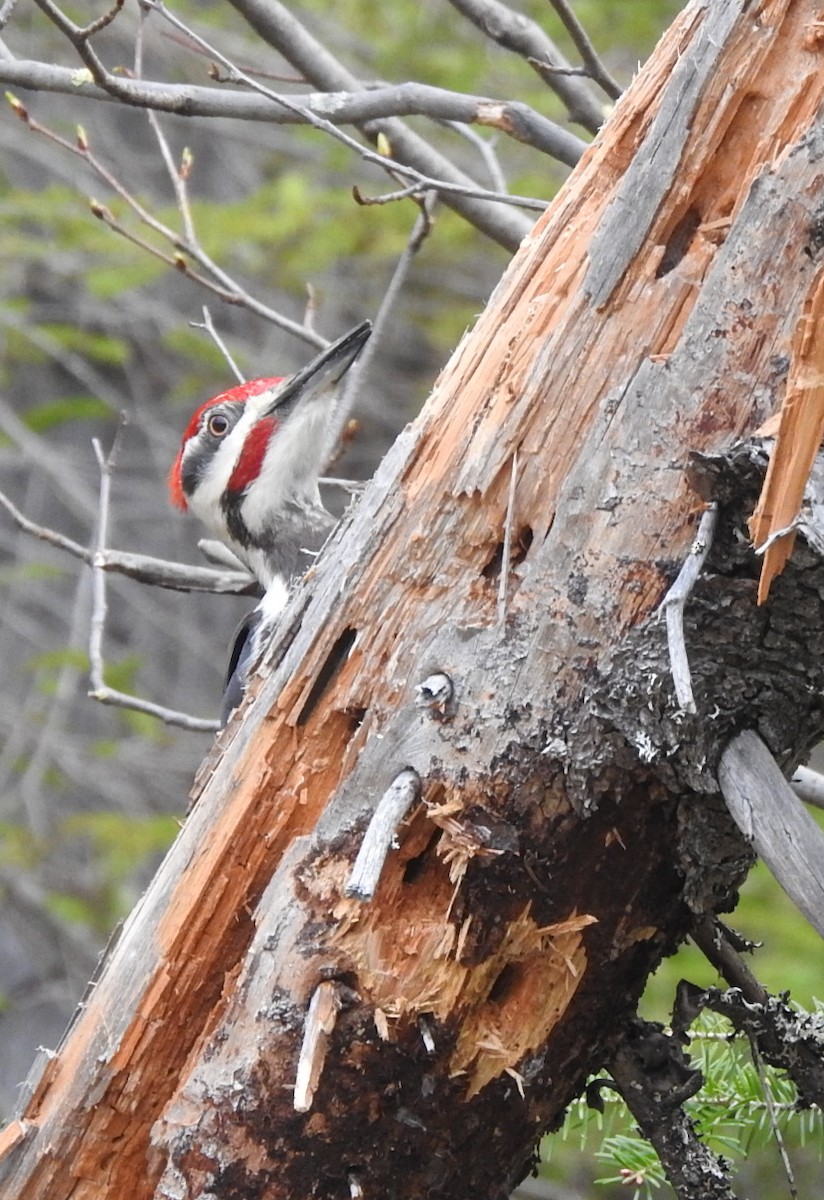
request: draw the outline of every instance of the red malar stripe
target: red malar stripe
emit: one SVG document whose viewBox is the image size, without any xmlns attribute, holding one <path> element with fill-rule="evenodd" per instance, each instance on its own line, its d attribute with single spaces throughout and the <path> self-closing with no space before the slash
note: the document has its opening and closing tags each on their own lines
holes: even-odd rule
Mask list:
<svg viewBox="0 0 824 1200">
<path fill-rule="evenodd" d="M 168 480 L 170 498 L 173 505 L 185 511 L 189 507 L 181 484 L 180 471 L 183 451 L 188 440 L 197 433 L 203 413 L 217 404 L 228 401 L 237 401 L 244 402 L 251 397 L 276 387 L 283 382 L 284 377 L 262 377 L 250 381 L 212 397 L 199 406 L 192 416 L 184 432 L 180 450 L 171 469 Z"/>
<path fill-rule="evenodd" d="M 228 492 L 241 492 L 259 476 L 271 435 L 279 424 L 274 416 L 269 416 L 258 421 L 247 436 L 227 486 Z"/>
</svg>

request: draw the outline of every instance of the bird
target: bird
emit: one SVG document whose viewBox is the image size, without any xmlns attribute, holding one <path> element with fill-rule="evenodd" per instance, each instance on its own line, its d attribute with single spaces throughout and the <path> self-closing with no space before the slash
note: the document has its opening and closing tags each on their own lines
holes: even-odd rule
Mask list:
<svg viewBox="0 0 824 1200">
<path fill-rule="evenodd" d="M 308 568 L 337 522 L 320 500 L 319 479 L 340 425 L 338 385 L 364 347 L 373 329 L 370 321 L 364 321 L 326 348 L 292 377 L 267 376 L 249 381 L 216 395 L 199 406 L 188 422 L 168 479 L 171 504 L 198 517 L 254 575 L 263 594 L 257 606 L 242 622 L 233 644 L 221 715 L 223 724 L 243 696 L 249 672 L 260 655 L 276 618 L 285 606 L 294 583 Z"/>
</svg>

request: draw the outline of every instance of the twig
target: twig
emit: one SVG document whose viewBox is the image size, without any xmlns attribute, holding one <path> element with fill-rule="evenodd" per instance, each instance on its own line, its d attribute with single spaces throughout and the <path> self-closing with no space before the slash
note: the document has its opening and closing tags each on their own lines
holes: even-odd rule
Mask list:
<svg viewBox="0 0 824 1200">
<path fill-rule="evenodd" d="M 416 182 L 402 189 L 377 196 L 365 196 L 357 185 L 352 186 L 352 195 L 356 203 L 360 206 L 379 206 L 409 198 L 422 199 L 425 191 L 420 184 Z"/>
<path fill-rule="evenodd" d="M 762 544 L 752 549 L 756 556 L 762 556 L 777 542 L 795 532 L 799 527 L 799 518 L 797 518 L 788 525 L 769 534 Z"/>
<path fill-rule="evenodd" d="M 338 440 L 352 409 L 357 392 L 368 373 L 379 346 L 380 341 L 405 282 L 417 253 L 431 231 L 433 224 L 432 214 L 435 198 L 434 193 L 427 193 L 419 203 L 420 210 L 412 229 L 406 246 L 396 264 L 373 322 L 373 332 L 362 353 L 348 373 L 340 393 L 334 422 L 327 444 L 327 453 L 330 454 Z"/>
<path fill-rule="evenodd" d="M 482 200 L 540 211 L 546 208 L 546 202 L 529 197 L 501 194 L 443 179 L 435 179 L 408 165 L 369 149 L 325 118 L 319 116 L 307 107 L 271 90 L 240 69 L 214 46 L 201 37 L 167 9 L 162 0 L 143 0 L 147 7 L 157 12 L 176 28 L 193 39 L 231 73 L 233 82 L 242 82 L 275 103 L 299 115 L 307 123 L 326 133 L 352 150 L 364 160 L 418 183 L 422 189 L 430 189 L 446 195 Z"/>
<path fill-rule="evenodd" d="M 518 464 L 518 452 L 516 449 L 513 454 L 507 504 L 504 527 L 504 536 L 501 569 L 497 603 L 497 617 L 499 626 L 503 626 L 505 620 L 507 596 L 510 568 L 510 560 L 514 519 Z"/>
<path fill-rule="evenodd" d="M 763 1001 L 752 1001 L 745 998 L 739 988 L 734 987 L 724 990 L 712 987 L 703 990 L 693 987 L 690 1020 L 694 1019 L 702 1009 L 707 1009 L 727 1019 L 736 1031 L 757 1046 L 759 1055 L 772 1067 L 787 1074 L 797 1088 L 800 1107 L 824 1106 L 824 1041 L 819 1014 L 807 1012 L 789 1004 L 785 995 L 774 996 L 768 993 Z"/>
<path fill-rule="evenodd" d="M 696 537 L 678 576 L 661 603 L 659 611 L 665 611 L 670 662 L 677 701 L 681 711 L 693 714 L 697 711 L 692 688 L 691 675 L 686 649 L 683 624 L 685 605 L 698 579 L 712 545 L 718 518 L 718 504 L 713 502 L 707 508 L 702 516 Z"/>
<path fill-rule="evenodd" d="M 315 319 L 317 311 L 317 297 L 315 289 L 311 282 L 305 281 L 306 298 L 307 296 L 304 312 L 303 322 L 306 328 L 311 329 L 315 329 Z"/>
<path fill-rule="evenodd" d="M 240 370 L 222 338 L 218 333 L 214 325 L 208 306 L 204 305 L 202 309 L 204 319 L 202 323 L 194 322 L 188 322 L 191 328 L 203 330 L 211 337 L 235 377 L 241 384 L 246 382 L 246 378 Z"/>
<path fill-rule="evenodd" d="M 488 138 L 480 134 L 470 126 L 450 120 L 444 123 L 451 129 L 477 149 L 483 160 L 490 177 L 492 189 L 503 194 L 508 191 L 508 185 L 499 161 L 495 148 L 495 136 Z"/>
<path fill-rule="evenodd" d="M 359 851 L 345 886 L 345 896 L 364 902 L 371 902 L 377 888 L 385 861 L 397 832 L 398 827 L 411 807 L 420 797 L 421 781 L 417 772 L 411 768 L 405 768 L 395 778 L 381 798 L 367 828 Z"/>
<path fill-rule="evenodd" d="M 302 1043 L 297 1067 L 293 1101 L 295 1112 L 307 1112 L 311 1108 L 324 1065 L 330 1036 L 334 1029 L 338 1014 L 342 1005 L 339 987 L 332 981 L 323 981 L 315 989 L 312 996 L 306 1018 Z"/>
<path fill-rule="evenodd" d="M 257 586 L 253 577 L 244 570 L 218 570 L 186 564 L 180 564 L 144 555 L 112 550 L 94 551 L 53 530 L 35 523 L 21 513 L 6 495 L 0 491 L 0 505 L 9 513 L 14 523 L 22 532 L 66 552 L 90 566 L 95 565 L 101 570 L 123 575 L 142 583 L 178 591 L 244 595 L 253 594 Z M 328 481 L 344 486 L 348 481 Z"/>
<path fill-rule="evenodd" d="M 700 950 L 730 986 L 739 989 L 745 1000 L 752 1004 L 764 1004 L 769 998 L 768 993 L 751 971 L 735 948 L 728 932 L 718 920 L 706 915 L 691 931 L 690 936 Z"/>
<path fill-rule="evenodd" d="M 115 435 L 109 457 L 104 457 L 99 439 L 95 438 L 92 442 L 100 473 L 100 487 L 98 517 L 98 527 L 92 569 L 92 610 L 89 641 L 90 675 L 92 693 L 105 691 L 102 646 L 107 610 L 105 575 L 96 560 L 98 555 L 105 551 L 107 544 L 112 469 L 114 464 L 117 444 L 123 423 Z"/>
<path fill-rule="evenodd" d="M 755 1069 L 759 1078 L 772 1132 L 783 1164 L 790 1194 L 793 1200 L 798 1200 L 798 1191 L 792 1166 L 778 1121 L 778 1114 L 770 1082 L 764 1067 L 755 1039 L 750 1037 L 750 1052 Z"/>
<path fill-rule="evenodd" d="M 94 21 L 79 30 L 79 34 L 85 39 L 87 39 L 99 32 L 113 22 L 124 6 L 125 0 L 115 0 L 111 8 Z"/>
<path fill-rule="evenodd" d="M 300 338 L 315 348 L 323 349 L 330 343 L 321 335 L 264 304 L 253 296 L 208 256 L 196 239 L 190 240 L 153 216 L 92 152 L 85 131 L 79 127 L 76 142 L 71 142 L 32 117 L 23 103 L 16 97 L 8 95 L 8 99 L 14 111 L 30 130 L 84 160 L 100 179 L 118 195 L 141 222 L 173 246 L 175 253 L 167 253 L 138 234 L 125 227 L 108 207 L 92 198 L 89 203 L 93 215 L 122 237 L 228 303 L 243 307 L 282 329 Z M 186 254 L 207 274 L 202 274 L 187 263 Z"/>
<path fill-rule="evenodd" d="M 597 53 L 584 28 L 566 0 L 548 0 L 558 15 L 580 54 L 588 74 L 614 102 L 621 97 L 622 90 L 607 70 Z"/>
<path fill-rule="evenodd" d="M 357 495 L 364 491 L 366 485 L 366 481 L 356 480 L 351 480 L 335 477 L 327 477 L 323 476 L 319 478 L 319 484 L 326 486 L 335 487 L 347 492 L 352 495 Z"/>
<path fill-rule="evenodd" d="M 188 195 L 187 182 L 192 160 L 188 149 L 184 149 L 183 161 L 180 167 L 175 164 L 169 145 L 155 111 L 147 109 L 147 118 L 154 135 L 175 194 L 177 205 L 181 218 L 185 241 L 190 245 L 197 245 L 197 238 Z M 145 24 L 148 17 L 148 10 L 141 2 L 139 6 L 139 22 L 135 45 L 135 75 L 139 80 L 143 74 L 143 52 Z"/>
<path fill-rule="evenodd" d="M 596 133 L 603 121 L 603 114 L 593 91 L 582 81 L 564 78 L 553 71 L 545 71 L 541 64 L 545 62 L 562 67 L 570 66 L 568 61 L 539 25 L 499 0 L 450 0 L 451 5 L 477 27 L 489 38 L 508 50 L 523 57 L 566 105 L 571 119 L 581 124 L 591 132 Z"/>
<path fill-rule="evenodd" d="M 199 718 L 164 707 L 109 688 L 104 681 L 103 641 L 107 612 L 106 583 L 102 562 L 106 549 L 112 472 L 117 444 L 117 434 L 109 456 L 104 456 L 99 440 L 93 438 L 93 445 L 100 472 L 100 492 L 98 526 L 92 569 L 92 609 L 89 638 L 90 684 L 89 696 L 105 704 L 151 715 L 169 724 L 194 731 L 213 732 L 221 728 L 218 721 Z"/>
<path fill-rule="evenodd" d="M 631 1019 L 609 1064 L 609 1070 L 643 1137 L 653 1145 L 676 1196 L 682 1197 L 700 1197 L 704 1200 L 736 1200 L 728 1181 L 728 1170 L 725 1162 L 698 1138 L 695 1126 L 684 1110 L 682 1102 L 694 1095 L 703 1082 L 701 1074 L 687 1059 L 677 1038 L 666 1035 L 660 1027 L 635 1017 Z"/>
</svg>

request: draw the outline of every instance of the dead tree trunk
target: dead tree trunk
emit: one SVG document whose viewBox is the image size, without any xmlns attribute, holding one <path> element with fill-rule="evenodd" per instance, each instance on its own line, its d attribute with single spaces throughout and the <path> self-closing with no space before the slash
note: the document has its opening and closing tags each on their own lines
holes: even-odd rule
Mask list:
<svg viewBox="0 0 824 1200">
<path fill-rule="evenodd" d="M 669 32 L 562 193 L 524 244 L 475 329 L 456 351 L 422 417 L 402 435 L 289 612 L 254 701 L 224 735 L 200 775 L 196 807 L 150 889 L 129 920 L 62 1046 L 33 1082 L 0 1164 L 5 1199 L 120 1197 L 503 1197 L 529 1167 L 535 1143 L 611 1050 L 653 966 L 685 936 L 697 916 L 728 907 L 751 858 L 720 798 L 715 766 L 734 732 L 755 729 L 786 768 L 822 733 L 824 577 L 818 561 L 802 545 L 764 607 L 756 607 L 758 565 L 741 535 L 758 483 L 736 480 L 734 463 L 703 482 L 723 500 L 715 550 L 687 613 L 697 715 L 680 711 L 673 695 L 664 630 L 653 614 L 689 551 L 702 507 L 689 454 L 715 452 L 752 433 L 780 403 L 795 326 L 822 272 L 824 189 L 822 26 L 813 0 L 693 2 Z M 370 900 L 347 895 L 347 882 L 377 803 L 410 807 Z M 369 895 L 368 866 L 353 891 Z"/>
</svg>

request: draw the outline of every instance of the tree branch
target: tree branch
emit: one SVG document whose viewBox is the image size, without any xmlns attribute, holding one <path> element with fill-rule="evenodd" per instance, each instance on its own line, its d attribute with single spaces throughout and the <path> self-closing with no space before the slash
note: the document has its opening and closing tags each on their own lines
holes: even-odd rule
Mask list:
<svg viewBox="0 0 824 1200">
<path fill-rule="evenodd" d="M 552 7 L 558 15 L 580 54 L 587 73 L 603 90 L 614 101 L 620 98 L 623 91 L 607 70 L 595 50 L 583 26 L 578 19 L 567 0 L 549 0 Z"/>
<path fill-rule="evenodd" d="M 0 506 L 6 509 L 16 526 L 23 532 L 70 554 L 91 566 L 96 563 L 100 570 L 123 575 L 142 583 L 175 591 L 241 595 L 256 594 L 257 584 L 249 572 L 221 570 L 176 563 L 148 556 L 105 548 L 94 551 L 55 531 L 35 523 L 24 516 L 4 493 L 0 492 Z"/>
<path fill-rule="evenodd" d="M 221 117 L 281 125 L 308 124 L 312 121 L 301 110 L 337 125 L 356 124 L 388 118 L 418 115 L 441 121 L 483 125 L 495 128 L 569 166 L 574 166 L 588 144 L 525 104 L 466 94 L 415 82 L 371 88 L 360 92 L 320 92 L 298 97 L 272 92 L 270 97 L 218 88 L 106 76 L 117 81 L 116 92 L 90 80 L 79 79 L 76 70 L 31 60 L 0 60 L 0 84 L 128 105 L 185 117 Z M 285 106 L 278 110 L 273 101 Z"/>
<path fill-rule="evenodd" d="M 165 723 L 192 731 L 215 732 L 220 729 L 220 722 L 212 719 L 203 719 L 144 700 L 108 687 L 104 679 L 103 639 L 107 612 L 106 585 L 102 562 L 106 549 L 111 478 L 117 438 L 108 456 L 104 456 L 98 439 L 94 439 L 93 444 L 100 471 L 100 498 L 97 539 L 92 564 L 92 611 L 89 640 L 90 680 L 89 696 L 103 704 L 148 714 L 161 720 Z"/>
<path fill-rule="evenodd" d="M 476 198 L 474 182 L 397 118 L 364 121 L 363 133 L 374 143 L 382 133 L 392 148 L 392 159 L 378 162 L 385 170 L 396 170 L 400 164 L 413 168 L 425 176 L 473 193 L 469 194 L 442 191 L 444 202 L 477 228 L 510 251 L 514 251 L 532 227 L 532 222 L 515 212 L 497 205 L 493 207 Z M 315 86 L 328 91 L 359 93 L 365 88 L 324 46 L 311 36 L 289 10 L 277 0 L 231 0 L 232 5 L 255 31 Z"/>
<path fill-rule="evenodd" d="M 565 102 L 571 119 L 593 133 L 597 132 L 604 120 L 604 112 L 586 82 L 556 72 L 555 68 L 567 68 L 571 65 L 554 43 L 536 23 L 497 0 L 450 0 L 452 6 L 497 44 L 525 58 L 542 79 Z"/>
<path fill-rule="evenodd" d="M 701 1074 L 686 1058 L 677 1038 L 665 1034 L 660 1026 L 634 1018 L 609 1065 L 609 1069 L 643 1137 L 652 1144 L 679 1200 L 735 1200 L 724 1161 L 700 1141 L 694 1124 L 682 1108 L 683 1102 L 696 1092 L 703 1082 Z"/>
<path fill-rule="evenodd" d="M 7 93 L 7 98 L 14 112 L 28 129 L 84 160 L 99 178 L 126 203 L 138 220 L 171 245 L 175 253 L 168 253 L 124 225 L 107 206 L 92 198 L 90 204 L 92 214 L 113 231 L 148 254 L 158 259 L 229 304 L 243 307 L 306 342 L 317 349 L 324 349 L 329 341 L 304 324 L 295 321 L 260 301 L 225 271 L 205 252 L 196 236 L 186 199 L 180 209 L 185 232 L 181 234 L 156 218 L 92 151 L 85 130 L 79 126 L 75 142 L 70 141 L 33 118 L 24 104 L 14 95 Z M 184 255 L 194 260 L 204 274 L 192 268 Z M 177 202 L 184 193 L 176 186 Z M 163 139 L 162 130 L 154 130 Z"/>
</svg>

